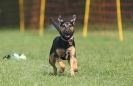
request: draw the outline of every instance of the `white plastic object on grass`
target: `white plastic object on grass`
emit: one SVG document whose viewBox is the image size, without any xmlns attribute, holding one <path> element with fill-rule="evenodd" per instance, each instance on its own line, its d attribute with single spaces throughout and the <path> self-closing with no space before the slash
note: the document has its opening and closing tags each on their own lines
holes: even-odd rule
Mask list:
<svg viewBox="0 0 133 86">
<path fill-rule="evenodd" d="M 14 53 L 10 54 L 2 58 L 4 59 L 7 58 L 5 59 L 9 59 L 22 60 L 26 60 L 26 56 L 23 54 Z"/>
</svg>

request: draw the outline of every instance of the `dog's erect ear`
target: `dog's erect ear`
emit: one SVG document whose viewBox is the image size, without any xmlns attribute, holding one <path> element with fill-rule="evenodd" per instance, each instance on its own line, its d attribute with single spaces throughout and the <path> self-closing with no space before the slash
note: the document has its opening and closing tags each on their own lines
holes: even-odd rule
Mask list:
<svg viewBox="0 0 133 86">
<path fill-rule="evenodd" d="M 63 18 L 60 16 L 58 18 L 58 23 L 59 21 L 60 25 L 64 22 Z"/>
<path fill-rule="evenodd" d="M 50 20 L 57 30 L 60 32 L 60 25 L 51 17 L 50 16 Z"/>
<path fill-rule="evenodd" d="M 76 20 L 76 15 L 73 15 L 71 20 L 69 21 L 73 24 L 71 25 L 74 25 Z"/>
</svg>

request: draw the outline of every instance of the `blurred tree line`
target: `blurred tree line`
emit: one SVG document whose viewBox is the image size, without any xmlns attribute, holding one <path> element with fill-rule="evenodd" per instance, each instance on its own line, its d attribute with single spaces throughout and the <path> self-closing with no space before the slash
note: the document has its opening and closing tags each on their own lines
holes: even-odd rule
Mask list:
<svg viewBox="0 0 133 86">
<path fill-rule="evenodd" d="M 64 16 L 65 17 L 71 16 L 72 14 L 76 14 L 78 18 L 77 23 L 81 25 L 83 24 L 84 13 L 85 1 L 86 0 L 46 0 L 46 12 L 45 21 L 48 26 L 49 22 L 49 17 L 56 17 L 60 15 Z M 91 0 L 90 16 L 90 20 L 89 21 L 93 23 L 99 23 L 104 22 L 102 23 L 112 22 L 116 21 L 116 5 L 115 1 L 117 0 Z M 0 26 L 18 26 L 19 24 L 19 6 L 18 1 L 20 0 L 0 0 Z M 39 23 L 40 7 L 41 0 L 24 0 L 25 23 L 27 27 L 28 26 L 38 28 Z M 123 15 L 122 15 L 125 20 L 130 20 L 131 23 L 133 20 L 133 0 L 121 0 L 122 2 L 122 11 Z"/>
<path fill-rule="evenodd" d="M 15 26 L 19 24 L 19 11 L 18 4 L 18 0 L 0 0 L 0 26 L 9 26 L 7 25 L 11 26 Z"/>
</svg>

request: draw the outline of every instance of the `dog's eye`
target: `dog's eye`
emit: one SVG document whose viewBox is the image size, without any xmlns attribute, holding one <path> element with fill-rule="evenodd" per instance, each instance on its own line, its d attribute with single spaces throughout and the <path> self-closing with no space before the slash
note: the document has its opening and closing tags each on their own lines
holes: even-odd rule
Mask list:
<svg viewBox="0 0 133 86">
<path fill-rule="evenodd" d="M 69 27 L 73 27 L 72 23 L 71 25 L 70 23 Z"/>
<path fill-rule="evenodd" d="M 65 25 L 60 26 L 63 28 L 65 28 Z"/>
</svg>

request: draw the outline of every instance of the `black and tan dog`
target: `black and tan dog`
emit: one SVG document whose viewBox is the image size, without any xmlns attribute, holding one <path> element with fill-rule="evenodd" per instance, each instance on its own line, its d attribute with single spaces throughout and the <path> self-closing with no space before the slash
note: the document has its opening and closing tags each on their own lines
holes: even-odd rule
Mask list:
<svg viewBox="0 0 133 86">
<path fill-rule="evenodd" d="M 62 17 L 60 15 L 58 18 L 58 22 L 56 21 L 52 18 L 50 18 L 50 19 L 52 23 L 59 32 L 60 34 L 60 36 L 57 36 L 53 41 L 53 43 L 50 51 L 49 62 L 52 66 L 54 71 L 55 76 L 57 73 L 57 68 L 55 64 L 57 63 L 55 62 L 58 62 L 60 66 L 60 72 L 63 73 L 65 69 L 65 63 L 64 65 L 63 60 L 68 60 L 68 61 L 70 64 L 71 70 L 70 68 L 71 76 L 75 76 L 75 72 L 79 71 L 77 69 L 77 61 L 76 57 L 75 44 L 73 35 L 74 33 L 74 26 L 76 18 L 76 15 L 74 15 L 71 17 L 73 18 L 68 21 L 64 21 Z"/>
</svg>

